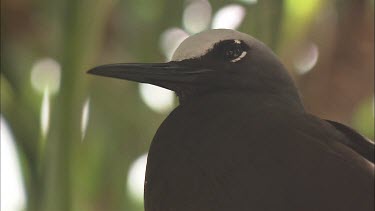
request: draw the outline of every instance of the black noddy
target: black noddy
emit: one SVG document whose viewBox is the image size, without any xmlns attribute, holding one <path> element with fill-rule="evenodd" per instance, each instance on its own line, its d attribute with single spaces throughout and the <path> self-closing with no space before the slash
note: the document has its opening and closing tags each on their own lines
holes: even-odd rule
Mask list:
<svg viewBox="0 0 375 211">
<path fill-rule="evenodd" d="M 199 33 L 184 40 L 175 52 L 171 61 L 164 63 L 148 63 L 112 64 L 95 67 L 87 72 L 92 74 L 123 79 L 160 86 L 174 91 L 180 99 L 180 105 L 173 110 L 159 128 L 151 144 L 148 157 L 145 184 L 145 211 L 152 211 L 318 211 L 374 211 L 374 143 L 347 126 L 336 122 L 323 120 L 310 114 L 305 111 L 297 90 L 290 76 L 275 54 L 261 42 L 246 34 L 237 31 L 225 29 L 216 29 Z"/>
</svg>

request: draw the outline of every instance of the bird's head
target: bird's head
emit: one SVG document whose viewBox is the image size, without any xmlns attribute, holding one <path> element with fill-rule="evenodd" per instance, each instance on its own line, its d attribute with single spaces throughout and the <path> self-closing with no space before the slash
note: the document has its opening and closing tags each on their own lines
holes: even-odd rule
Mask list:
<svg viewBox="0 0 375 211">
<path fill-rule="evenodd" d="M 285 94 L 298 100 L 298 95 L 293 83 L 283 66 L 275 54 L 266 46 L 261 42 L 246 34 L 237 31 L 226 29 L 213 29 L 196 34 L 189 37 L 183 41 L 174 53 L 171 61 L 164 63 L 128 63 L 112 64 L 99 66 L 89 70 L 89 73 L 135 81 L 143 83 L 149 83 L 175 91 L 179 97 L 181 101 L 185 101 L 192 97 L 209 93 L 230 90 L 258 93 Z"/>
</svg>

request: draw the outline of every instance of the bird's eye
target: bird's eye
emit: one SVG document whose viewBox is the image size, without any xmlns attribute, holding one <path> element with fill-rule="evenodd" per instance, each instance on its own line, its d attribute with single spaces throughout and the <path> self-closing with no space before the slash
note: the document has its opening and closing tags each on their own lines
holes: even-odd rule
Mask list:
<svg viewBox="0 0 375 211">
<path fill-rule="evenodd" d="M 227 40 L 220 42 L 216 48 L 217 55 L 216 53 L 217 58 L 222 59 L 226 61 L 235 62 L 239 61 L 245 56 L 246 56 L 248 48 L 246 44 L 245 45 L 242 41 L 236 40 Z"/>
<path fill-rule="evenodd" d="M 225 51 L 225 56 L 228 60 L 232 60 L 240 56 L 242 52 L 242 50 L 239 45 L 230 45 Z"/>
</svg>

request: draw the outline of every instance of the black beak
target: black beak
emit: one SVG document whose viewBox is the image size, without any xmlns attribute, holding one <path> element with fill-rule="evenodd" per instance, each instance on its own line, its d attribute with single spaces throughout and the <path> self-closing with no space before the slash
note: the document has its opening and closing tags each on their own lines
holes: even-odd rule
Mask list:
<svg viewBox="0 0 375 211">
<path fill-rule="evenodd" d="M 184 87 L 188 87 L 198 83 L 199 76 L 205 73 L 214 71 L 210 69 L 206 69 L 191 67 L 189 67 L 178 62 L 169 62 L 167 63 L 127 63 L 111 64 L 99 66 L 89 70 L 88 73 L 107 77 L 111 77 L 144 83 L 148 83 L 169 89 L 175 91 Z"/>
</svg>

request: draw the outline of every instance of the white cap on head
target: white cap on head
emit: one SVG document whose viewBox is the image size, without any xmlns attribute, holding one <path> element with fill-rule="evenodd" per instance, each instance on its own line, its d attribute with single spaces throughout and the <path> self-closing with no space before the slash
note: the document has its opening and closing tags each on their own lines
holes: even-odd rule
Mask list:
<svg viewBox="0 0 375 211">
<path fill-rule="evenodd" d="M 188 59 L 198 58 L 204 55 L 217 43 L 224 40 L 240 40 L 244 42 L 250 47 L 255 42 L 259 42 L 254 38 L 249 35 L 234 30 L 228 29 L 213 29 L 211 30 L 205 31 L 191 36 L 184 40 L 179 46 L 173 54 L 172 61 L 180 61 Z"/>
</svg>

